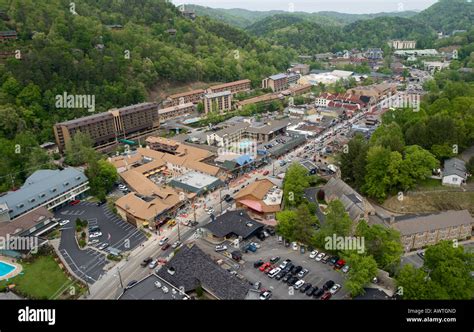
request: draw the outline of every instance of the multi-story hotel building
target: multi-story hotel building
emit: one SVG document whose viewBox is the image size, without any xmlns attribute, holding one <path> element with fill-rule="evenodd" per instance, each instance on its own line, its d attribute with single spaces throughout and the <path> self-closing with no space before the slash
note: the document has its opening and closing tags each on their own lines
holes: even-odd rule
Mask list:
<svg viewBox="0 0 474 332">
<path fill-rule="evenodd" d="M 55 137 L 57 145 L 60 151 L 64 151 L 66 145 L 76 133 L 81 132 L 89 134 L 94 143 L 94 147 L 99 150 L 104 150 L 112 148 L 121 140 L 135 139 L 140 138 L 155 131 L 159 128 L 159 116 L 158 105 L 155 103 L 141 103 L 93 115 L 72 120 L 56 124 L 54 128 Z"/>
<path fill-rule="evenodd" d="M 245 80 L 241 80 L 227 83 L 218 85 L 212 86 L 207 90 L 212 93 L 216 93 L 225 91 L 229 91 L 233 94 L 239 93 L 240 92 L 249 91 L 251 88 L 251 81 L 248 79 L 243 79 Z"/>
<path fill-rule="evenodd" d="M 288 79 L 288 75 L 283 73 L 273 75 L 266 78 L 262 81 L 262 88 L 264 89 L 269 88 L 274 92 L 279 92 L 288 89 L 289 84 Z"/>
<path fill-rule="evenodd" d="M 214 112 L 223 112 L 228 111 L 232 109 L 232 93 L 229 91 L 224 91 L 220 92 L 207 94 L 204 97 L 204 101 L 205 113 Z"/>
<path fill-rule="evenodd" d="M 205 93 L 205 91 L 201 89 L 197 89 L 199 90 L 195 90 L 187 92 L 176 94 L 175 94 L 168 96 L 167 101 L 167 105 L 170 106 L 176 106 L 182 104 L 193 103 L 197 103 L 202 100 L 203 97 Z"/>
<path fill-rule="evenodd" d="M 168 120 L 194 112 L 196 108 L 194 104 L 190 102 L 185 104 L 173 106 L 165 108 L 159 110 L 159 118 L 161 123 Z"/>
</svg>

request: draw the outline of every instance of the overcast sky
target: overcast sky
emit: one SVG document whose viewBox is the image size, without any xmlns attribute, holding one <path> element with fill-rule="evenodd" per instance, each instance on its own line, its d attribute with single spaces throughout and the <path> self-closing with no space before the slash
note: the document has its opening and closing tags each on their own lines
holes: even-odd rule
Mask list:
<svg viewBox="0 0 474 332">
<path fill-rule="evenodd" d="M 264 11 L 271 10 L 285 10 L 292 11 L 292 7 L 296 11 L 316 12 L 321 11 L 334 11 L 348 13 L 366 13 L 389 12 L 393 12 L 401 10 L 423 10 L 438 1 L 436 0 L 171 0 L 175 4 L 194 4 L 216 8 L 243 8 L 243 9 Z"/>
</svg>

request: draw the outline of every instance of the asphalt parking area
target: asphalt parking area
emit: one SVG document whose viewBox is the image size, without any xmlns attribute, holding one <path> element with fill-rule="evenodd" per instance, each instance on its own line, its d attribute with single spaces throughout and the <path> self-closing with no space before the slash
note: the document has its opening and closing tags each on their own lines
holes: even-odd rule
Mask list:
<svg viewBox="0 0 474 332">
<path fill-rule="evenodd" d="M 258 269 L 253 267 L 253 263 L 260 259 L 265 261 L 269 261 L 271 257 L 279 256 L 282 259 L 276 264 L 280 264 L 284 259 L 291 259 L 292 263 L 296 265 L 300 265 L 304 268 L 308 269 L 309 273 L 302 278 L 306 283 L 310 283 L 314 286 L 321 288 L 326 281 L 331 280 L 343 286 L 331 299 L 343 299 L 348 295 L 348 291 L 344 288 L 345 276 L 341 271 L 337 271 L 327 264 L 322 263 L 309 258 L 309 251 L 304 254 L 300 254 L 299 250 L 295 251 L 277 242 L 277 236 L 272 236 L 263 241 L 253 240 L 262 246 L 254 253 L 251 252 L 242 254 L 245 262 L 238 272 L 252 283 L 258 281 L 262 282 L 262 288 L 271 290 L 273 294 L 272 298 L 277 299 L 296 299 L 300 300 L 307 299 L 314 299 L 314 297 L 309 297 L 297 290 L 293 290 L 285 283 L 280 280 L 272 279 Z"/>
<path fill-rule="evenodd" d="M 104 272 L 104 267 L 107 263 L 106 255 L 90 248 L 83 250 L 79 249 L 75 237 L 75 219 L 61 229 L 61 240 L 59 250 L 66 263 L 75 274 L 84 281 L 90 284 L 92 284 L 97 281 Z"/>
<path fill-rule="evenodd" d="M 67 206 L 56 212 L 56 217 L 63 219 L 67 219 L 74 221 L 78 218 L 88 221 L 89 226 L 99 226 L 102 234 L 99 238 L 99 243 L 95 244 L 96 248 L 103 243 L 107 243 L 111 247 L 124 251 L 132 250 L 138 246 L 146 240 L 146 236 L 139 230 L 135 227 L 124 221 L 109 210 L 107 205 L 98 206 L 94 203 L 90 202 L 82 202 L 74 206 Z"/>
</svg>

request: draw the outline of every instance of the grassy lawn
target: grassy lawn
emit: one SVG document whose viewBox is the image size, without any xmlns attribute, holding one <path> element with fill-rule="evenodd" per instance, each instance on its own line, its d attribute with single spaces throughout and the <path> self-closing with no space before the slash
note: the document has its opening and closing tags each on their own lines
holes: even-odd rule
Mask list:
<svg viewBox="0 0 474 332">
<path fill-rule="evenodd" d="M 23 266 L 23 270 L 21 274 L 7 281 L 6 280 L 0 281 L 0 288 L 1 288 L 9 284 L 15 284 L 15 291 L 21 295 L 25 296 L 31 299 L 44 299 L 65 298 L 70 297 L 68 293 L 72 290 L 71 287 L 75 288 L 74 293 L 79 294 L 82 290 L 76 282 L 72 282 L 63 270 L 59 266 L 52 256 L 41 256 L 36 258 L 33 262 L 23 262 L 19 263 Z M 67 296 L 59 297 L 60 293 L 64 293 L 64 290 L 68 291 Z M 63 291 L 59 292 L 61 288 Z"/>
<path fill-rule="evenodd" d="M 472 213 L 474 213 L 474 192 L 419 192 L 421 193 L 411 194 L 404 197 L 403 201 L 399 201 L 396 197 L 391 197 L 384 202 L 382 206 L 388 209 L 396 212 L 405 213 L 435 212 L 449 210 L 456 210 L 467 209 Z"/>
<path fill-rule="evenodd" d="M 446 188 L 444 185 L 443 187 L 440 179 L 436 179 L 428 178 L 424 180 L 419 182 L 417 186 L 417 189 L 421 190 L 424 189 L 432 189 L 439 188 L 446 189 Z"/>
</svg>

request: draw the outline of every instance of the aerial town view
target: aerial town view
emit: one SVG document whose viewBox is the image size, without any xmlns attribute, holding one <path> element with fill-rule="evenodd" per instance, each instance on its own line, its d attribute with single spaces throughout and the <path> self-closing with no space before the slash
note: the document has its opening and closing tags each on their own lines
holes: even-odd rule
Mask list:
<svg viewBox="0 0 474 332">
<path fill-rule="evenodd" d="M 234 300 L 272 300 L 299 300 L 323 311 L 327 301 L 355 304 L 377 302 L 380 307 L 409 300 L 445 300 L 442 314 L 435 308 L 411 315 L 428 319 L 411 325 L 437 323 L 448 329 L 457 319 L 450 303 L 473 303 L 474 287 L 474 3 L 470 0 L 293 0 L 230 1 L 108 0 L 0 0 L 0 301 L 0 307 L 21 303 L 15 320 L 28 324 L 56 325 L 56 318 L 32 308 L 34 300 L 45 300 L 53 307 L 64 302 L 93 304 L 97 299 L 132 306 L 140 300 L 186 300 L 196 306 L 199 301 Z"/>
</svg>

